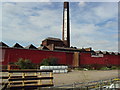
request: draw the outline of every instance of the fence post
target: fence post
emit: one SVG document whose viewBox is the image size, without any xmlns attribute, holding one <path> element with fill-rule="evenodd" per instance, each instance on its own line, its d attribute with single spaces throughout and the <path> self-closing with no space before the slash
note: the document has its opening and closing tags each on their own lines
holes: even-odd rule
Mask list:
<svg viewBox="0 0 120 90">
<path fill-rule="evenodd" d="M 8 86 L 10 86 L 10 82 L 9 79 L 11 78 L 11 74 L 12 73 L 8 72 L 8 78 L 9 76 L 8 81 Z"/>
<path fill-rule="evenodd" d="M 38 82 L 39 85 L 42 85 L 42 81 L 40 79 Z M 39 74 L 39 77 L 41 77 L 41 71 Z"/>
<path fill-rule="evenodd" d="M 76 87 L 76 83 L 74 81 L 73 86 L 74 89 Z"/>
<path fill-rule="evenodd" d="M 53 77 L 53 72 L 50 72 L 50 77 Z M 53 84 L 53 79 L 50 79 L 51 84 Z"/>
<path fill-rule="evenodd" d="M 25 73 L 23 71 L 22 76 L 22 78 L 25 78 Z M 25 85 L 24 81 L 23 79 L 22 83 L 23 87 Z"/>
</svg>

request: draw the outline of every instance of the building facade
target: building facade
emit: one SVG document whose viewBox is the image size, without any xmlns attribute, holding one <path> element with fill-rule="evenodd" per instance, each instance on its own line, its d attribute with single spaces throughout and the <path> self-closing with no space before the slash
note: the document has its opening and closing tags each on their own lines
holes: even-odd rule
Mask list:
<svg viewBox="0 0 120 90">
<path fill-rule="evenodd" d="M 14 47 L 9 47 L 8 45 L 4 44 L 3 43 L 1 47 L 0 45 L 1 58 L 0 61 L 3 65 L 7 65 L 11 63 L 17 62 L 20 58 L 32 60 L 31 61 L 36 64 L 40 64 L 41 63 L 43 59 L 53 57 L 58 58 L 58 64 L 62 65 L 66 65 L 70 66 L 77 67 L 85 65 L 90 65 L 97 64 L 105 66 L 112 65 L 120 65 L 120 53 L 116 52 L 111 52 L 113 53 L 109 52 L 95 51 L 91 50 L 93 51 L 84 51 L 86 50 L 82 51 L 82 50 L 75 51 L 75 49 L 70 50 L 72 51 L 66 50 L 67 51 L 57 50 L 49 50 L 45 49 L 41 50 L 39 48 L 35 48 L 35 46 L 29 45 L 29 48 L 24 48 L 18 45 L 14 45 Z"/>
</svg>

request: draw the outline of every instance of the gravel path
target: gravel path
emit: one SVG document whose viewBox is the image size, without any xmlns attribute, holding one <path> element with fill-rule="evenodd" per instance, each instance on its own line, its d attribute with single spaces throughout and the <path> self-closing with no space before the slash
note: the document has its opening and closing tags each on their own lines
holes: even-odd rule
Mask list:
<svg viewBox="0 0 120 90">
<path fill-rule="evenodd" d="M 75 70 L 73 71 L 68 73 L 60 74 L 54 74 L 54 84 L 57 85 L 62 85 L 73 84 L 74 82 L 78 83 L 76 82 L 83 82 L 94 81 L 108 79 L 116 77 L 118 77 L 118 70 L 114 70 L 100 71 L 95 70 L 89 71 L 81 71 Z"/>
</svg>

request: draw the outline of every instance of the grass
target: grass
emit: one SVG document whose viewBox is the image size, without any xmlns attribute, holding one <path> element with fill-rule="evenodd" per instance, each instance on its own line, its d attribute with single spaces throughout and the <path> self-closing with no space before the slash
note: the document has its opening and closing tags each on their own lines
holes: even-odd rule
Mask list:
<svg viewBox="0 0 120 90">
<path fill-rule="evenodd" d="M 88 66 L 80 68 L 74 68 L 74 70 L 85 70 L 83 71 L 92 70 L 120 70 L 120 66 L 112 66 L 110 67 L 104 66 L 97 68 L 95 68 L 89 65 L 89 68 Z"/>
</svg>

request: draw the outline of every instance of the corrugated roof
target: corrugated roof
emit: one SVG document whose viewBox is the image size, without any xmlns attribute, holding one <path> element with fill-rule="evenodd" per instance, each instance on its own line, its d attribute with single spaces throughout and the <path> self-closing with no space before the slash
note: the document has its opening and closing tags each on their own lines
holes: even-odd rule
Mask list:
<svg viewBox="0 0 120 90">
<path fill-rule="evenodd" d="M 24 47 L 17 43 L 12 47 L 17 48 L 22 48 Z"/>
<path fill-rule="evenodd" d="M 33 45 L 31 44 L 27 46 L 26 45 L 25 49 L 38 49 Z"/>
<path fill-rule="evenodd" d="M 106 51 L 101 52 L 104 54 L 110 54 Z"/>
<path fill-rule="evenodd" d="M 118 52 L 114 52 L 115 56 L 116 55 L 120 54 Z"/>
<path fill-rule="evenodd" d="M 107 52 L 110 54 L 116 54 L 113 52 Z"/>
<path fill-rule="evenodd" d="M 95 53 L 102 54 L 104 53 L 100 51 L 95 51 Z"/>
<path fill-rule="evenodd" d="M 10 47 L 8 45 L 2 42 L 0 42 L 0 47 Z"/>
</svg>

